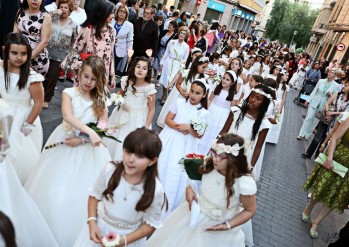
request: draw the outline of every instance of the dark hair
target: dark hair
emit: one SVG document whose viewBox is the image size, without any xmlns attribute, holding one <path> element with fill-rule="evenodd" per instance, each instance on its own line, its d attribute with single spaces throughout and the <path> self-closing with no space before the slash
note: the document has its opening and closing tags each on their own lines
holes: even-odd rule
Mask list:
<svg viewBox="0 0 349 247">
<path fill-rule="evenodd" d="M 157 15 L 159 16 L 154 16 L 154 21 L 156 22 L 160 20 L 163 21 L 163 16 Z"/>
<path fill-rule="evenodd" d="M 258 112 L 257 118 L 256 119 L 253 125 L 251 141 L 254 141 L 258 133 L 260 127 L 267 111 L 270 103 L 270 99 L 264 96 L 264 100 Z M 238 129 L 246 114 L 249 107 L 249 99 L 251 95 L 254 92 L 251 92 L 251 93 L 243 102 L 242 106 L 240 107 L 241 111 L 235 125 L 235 128 Z M 255 89 L 259 89 L 266 93 L 267 94 L 271 94 L 272 90 L 262 84 L 257 84 L 259 85 L 256 85 Z"/>
<path fill-rule="evenodd" d="M 213 63 L 214 59 L 219 59 L 220 57 L 220 53 L 216 52 L 214 52 L 210 55 L 209 60 L 210 61 L 208 62 Z"/>
<path fill-rule="evenodd" d="M 280 74 L 282 73 L 278 74 L 276 81 L 276 88 L 275 88 L 277 91 L 281 82 L 282 76 L 285 74 Z M 286 81 L 283 81 L 282 84 L 282 91 L 286 91 Z"/>
<path fill-rule="evenodd" d="M 181 26 L 186 26 L 186 23 L 183 21 L 182 21 L 178 23 L 178 28 L 183 27 Z"/>
<path fill-rule="evenodd" d="M 0 235 L 2 238 L 5 244 L 5 247 L 17 247 L 15 234 L 15 230 L 13 225 L 11 221 L 8 216 L 6 216 L 1 210 L 0 213 Z"/>
<path fill-rule="evenodd" d="M 195 77 L 198 72 L 198 66 L 204 64 L 204 63 L 208 63 L 208 60 L 202 61 L 198 61 L 205 56 L 201 55 L 197 56 L 197 57 L 192 64 L 187 77 L 187 81 L 189 82 L 197 78 L 195 78 Z M 204 78 L 204 74 L 200 74 L 198 78 Z"/>
<path fill-rule="evenodd" d="M 172 14 L 172 17 L 178 17 L 179 16 L 179 12 L 178 11 L 174 11 Z"/>
<path fill-rule="evenodd" d="M 169 25 L 172 25 L 175 30 L 175 33 L 178 27 L 178 23 L 175 21 L 171 21 L 170 20 Z"/>
<path fill-rule="evenodd" d="M 98 40 L 102 40 L 102 28 L 104 25 L 106 20 L 109 16 L 110 14 L 114 14 L 115 10 L 115 5 L 109 1 L 105 0 L 98 0 L 93 6 L 93 10 L 90 12 L 94 14 L 92 14 L 87 16 L 87 18 L 84 23 L 81 24 L 82 27 L 86 27 L 90 25 L 92 25 L 95 29 L 95 35 Z"/>
<path fill-rule="evenodd" d="M 247 158 L 244 153 L 244 148 L 242 148 L 237 156 L 230 154 L 226 153 L 227 157 L 227 164 L 225 178 L 225 185 L 227 193 L 226 199 L 227 209 L 229 206 L 231 196 L 236 192 L 232 189 L 235 182 L 235 179 L 245 175 L 250 175 L 251 171 L 249 168 Z M 232 146 L 237 143 L 240 147 L 244 145 L 244 139 L 237 135 L 233 134 L 227 134 L 220 137 L 217 141 L 217 143 L 222 143 L 226 145 Z M 214 169 L 212 156 L 206 160 L 205 165 L 199 168 L 199 173 L 204 174 L 210 173 Z"/>
<path fill-rule="evenodd" d="M 233 100 L 235 95 L 237 92 L 237 81 L 238 80 L 234 81 L 234 77 L 229 73 L 227 72 L 223 75 L 228 75 L 232 82 L 231 86 L 229 88 L 228 92 L 228 96 L 226 98 L 227 101 L 231 101 Z M 214 90 L 214 95 L 216 95 L 216 96 L 220 94 L 223 88 L 222 81 L 221 81 Z"/>
<path fill-rule="evenodd" d="M 271 95 L 274 100 L 276 99 L 276 92 L 273 90 L 269 88 L 272 88 L 276 90 L 277 88 L 277 84 L 275 80 L 271 78 L 267 78 L 263 80 L 262 83 L 264 86 L 268 87 L 271 91 L 270 95 Z"/>
<path fill-rule="evenodd" d="M 252 74 L 252 77 L 256 82 L 261 83 L 262 83 L 263 79 L 263 77 L 259 75 L 254 74 L 253 76 Z"/>
<path fill-rule="evenodd" d="M 206 93 L 206 96 L 201 99 L 200 104 L 201 102 L 202 107 L 201 107 L 197 109 L 200 110 L 202 108 L 203 108 L 207 109 L 208 107 L 208 103 L 207 99 L 209 94 L 209 89 L 206 89 L 206 87 L 202 82 L 198 80 L 194 80 L 192 83 L 192 85 L 195 84 L 202 88 L 204 92 L 205 95 Z M 188 96 L 186 100 L 190 99 L 189 98 L 189 96 Z M 207 81 L 206 82 L 207 84 Z"/>
<path fill-rule="evenodd" d="M 215 22 L 211 25 L 210 30 L 217 30 L 219 26 L 219 23 L 217 22 Z"/>
<path fill-rule="evenodd" d="M 149 59 L 143 56 L 139 56 L 141 57 L 136 57 L 132 62 L 130 67 L 128 71 L 128 77 L 124 91 L 124 95 L 125 95 L 131 82 L 132 91 L 135 95 L 136 91 L 136 87 L 135 89 L 134 85 L 136 82 L 135 69 L 138 62 L 141 61 L 146 62 L 148 67 L 148 71 L 146 76 L 145 79 L 146 82 L 150 83 L 151 79 L 151 75 L 152 71 L 151 66 Z"/>
<path fill-rule="evenodd" d="M 186 12 L 183 12 L 181 13 L 179 18 L 182 20 L 184 16 L 186 19 Z"/>
<path fill-rule="evenodd" d="M 3 63 L 4 73 L 5 83 L 5 87 L 7 91 L 9 90 L 10 78 L 9 74 L 8 73 L 9 53 L 11 45 L 13 44 L 26 46 L 27 50 L 27 59 L 25 63 L 20 66 L 20 70 L 19 79 L 17 83 L 17 85 L 20 91 L 26 87 L 30 71 L 32 49 L 27 38 L 23 35 L 18 33 L 10 33 L 6 35 L 4 42 L 5 49 L 4 52 L 4 59 Z"/>
<path fill-rule="evenodd" d="M 190 27 L 190 30 L 194 29 L 195 35 L 198 35 L 199 33 L 199 27 L 196 23 L 192 23 Z M 191 35 L 194 35 L 192 33 L 191 31 Z"/>
<path fill-rule="evenodd" d="M 27 0 L 23 0 L 22 5 L 21 3 L 21 7 L 17 13 L 15 19 L 17 24 L 19 22 L 18 18 L 25 10 L 29 8 L 29 5 Z M 42 2 L 39 8 L 40 11 L 43 12 L 48 12 L 45 9 L 45 2 L 46 1 L 42 0 Z"/>
<path fill-rule="evenodd" d="M 160 139 L 154 130 L 150 130 L 144 127 L 135 130 L 128 134 L 123 143 L 123 149 L 128 152 L 142 157 L 145 157 L 150 160 L 153 160 L 159 157 L 162 148 L 162 144 Z M 150 207 L 153 201 L 155 193 L 156 183 L 156 179 L 158 175 L 157 165 L 157 161 L 152 165 L 147 167 L 144 172 L 143 177 L 144 181 L 143 186 L 144 192 L 139 200 L 136 205 L 135 209 L 137 212 L 144 211 Z M 102 195 L 108 200 L 113 201 L 113 192 L 119 185 L 121 177 L 125 169 L 123 161 L 117 163 L 113 162 L 116 167 L 112 175 L 109 180 L 107 187 Z M 164 202 L 163 207 L 166 203 L 166 209 L 167 207 L 167 199 L 164 193 Z"/>
</svg>

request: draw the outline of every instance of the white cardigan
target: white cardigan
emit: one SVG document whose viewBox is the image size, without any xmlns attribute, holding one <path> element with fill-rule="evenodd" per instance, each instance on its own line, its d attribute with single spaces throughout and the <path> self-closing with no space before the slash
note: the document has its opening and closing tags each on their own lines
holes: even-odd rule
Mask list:
<svg viewBox="0 0 349 247">
<path fill-rule="evenodd" d="M 127 50 L 129 49 L 133 49 L 134 30 L 133 25 L 130 21 L 125 21 L 122 26 L 120 30 L 116 36 L 117 40 L 115 44 L 115 55 L 119 57 L 126 57 L 127 55 Z M 116 22 L 114 20 L 112 24 L 113 25 L 114 29 L 116 35 L 115 27 L 114 27 Z"/>
</svg>

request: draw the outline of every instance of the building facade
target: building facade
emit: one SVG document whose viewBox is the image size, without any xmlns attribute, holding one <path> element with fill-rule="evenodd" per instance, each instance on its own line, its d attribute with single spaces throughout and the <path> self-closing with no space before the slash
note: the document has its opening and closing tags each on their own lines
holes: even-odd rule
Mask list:
<svg viewBox="0 0 349 247">
<path fill-rule="evenodd" d="M 256 16 L 261 13 L 265 4 L 265 0 L 202 0 L 199 7 L 197 3 L 201 0 L 190 0 L 188 1 L 184 1 L 181 11 L 185 11 L 196 14 L 199 13 L 201 14 L 202 20 L 206 21 L 210 24 L 214 21 L 218 21 L 222 25 L 226 25 L 228 30 L 232 29 L 235 30 L 243 30 L 246 32 L 250 32 L 252 28 L 252 25 L 255 20 Z"/>
<path fill-rule="evenodd" d="M 349 55 L 349 51 L 348 47 L 349 43 L 349 0 L 325 0 L 318 17 L 315 22 L 312 29 L 313 35 L 310 40 L 307 50 L 314 58 L 316 60 L 322 58 L 332 61 L 333 59 L 337 59 L 339 63 L 346 64 L 348 63 Z"/>
</svg>

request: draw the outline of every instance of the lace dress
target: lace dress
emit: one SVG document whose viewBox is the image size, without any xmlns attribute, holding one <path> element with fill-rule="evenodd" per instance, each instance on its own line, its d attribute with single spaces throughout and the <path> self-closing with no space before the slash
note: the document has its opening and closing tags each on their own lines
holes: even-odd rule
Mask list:
<svg viewBox="0 0 349 247">
<path fill-rule="evenodd" d="M 119 130 L 116 136 L 120 141 L 124 140 L 128 134 L 136 129 L 144 126 L 148 115 L 148 101 L 149 97 L 157 92 L 153 83 L 143 87 L 135 87 L 137 92 L 133 93 L 132 88 L 129 84 L 126 93 L 124 97 L 124 105 L 118 110 L 117 106 L 114 109 L 108 120 L 108 126 L 122 126 Z M 123 156 L 122 148 L 122 144 L 109 139 L 105 139 L 107 146 L 113 160 L 117 160 L 118 161 L 122 160 L 122 154 Z M 124 92 L 125 90 L 127 77 L 123 77 L 121 81 L 121 87 Z"/>
<path fill-rule="evenodd" d="M 144 223 L 146 223 L 155 228 L 159 228 L 162 227 L 161 215 L 166 207 L 164 199 L 165 198 L 162 186 L 157 178 L 156 182 L 154 197 L 153 201 L 150 207 L 143 212 L 138 212 L 135 210 L 135 206 L 143 194 L 143 184 L 134 185 L 130 184 L 122 177 L 118 186 L 113 192 L 113 201 L 104 199 L 106 198 L 101 195 L 107 187 L 111 176 L 115 169 L 115 165 L 110 163 L 102 170 L 96 182 L 89 191 L 89 194 L 99 200 L 97 214 L 97 224 L 103 236 L 111 232 L 124 235 L 134 232 L 138 227 Z M 100 247 L 101 245 L 97 244 L 90 240 L 89 229 L 88 225 L 86 223 L 74 245 L 76 247 Z M 127 245 L 130 247 L 144 247 L 146 242 L 146 237 Z"/>
<path fill-rule="evenodd" d="M 72 246 L 78 235 L 82 227 L 86 224 L 87 208 L 88 188 L 92 186 L 102 168 L 111 160 L 108 150 L 102 145 L 94 148 L 89 142 L 75 147 L 71 147 L 67 145 L 60 145 L 42 152 L 37 168 L 31 175 L 25 185 L 25 187 L 40 209 L 60 246 Z M 77 87 L 64 89 L 63 93 L 68 94 L 71 98 L 72 109 L 73 115 L 85 123 L 96 122 L 97 118 L 92 109 L 92 101 L 81 96 Z M 68 137 L 73 136 L 77 131 L 66 123 L 62 123 L 53 131 L 48 140 L 46 146 L 52 144 L 63 141 Z"/>
<path fill-rule="evenodd" d="M 48 13 L 46 11 L 42 12 L 41 11 L 35 14 L 31 15 L 25 11 L 22 11 L 19 16 L 16 22 L 17 27 L 21 34 L 28 38 L 30 46 L 34 50 L 41 41 L 41 34 L 43 22 L 45 17 Z M 37 72 L 45 76 L 49 68 L 49 57 L 47 48 L 45 47 L 41 53 L 35 58 L 31 62 L 32 68 Z"/>
<path fill-rule="evenodd" d="M 10 160 L 4 159 L 10 150 L 8 136 L 11 130 L 12 122 L 11 107 L 4 101 L 0 98 L 0 133 L 1 131 L 0 141 L 0 211 L 4 212 L 11 220 L 14 226 L 16 234 L 16 241 L 19 246 L 37 247 L 38 246 L 48 246 L 59 247 L 53 235 L 41 213 L 32 199 L 24 189 L 21 184 Z M 1 237 L 0 237 L 0 246 L 6 246 Z"/>
<path fill-rule="evenodd" d="M 209 151 L 213 142 L 217 137 L 219 133 L 222 129 L 227 119 L 230 112 L 231 105 L 231 101 L 227 101 L 226 98 L 229 92 L 223 89 L 220 94 L 215 96 L 213 100 L 208 109 L 210 113 L 208 121 L 208 127 L 203 137 L 199 141 L 198 153 L 206 155 Z"/>
<path fill-rule="evenodd" d="M 164 227 L 156 231 L 147 242 L 147 247 L 174 247 L 181 246 L 199 247 L 208 246 L 231 247 L 245 247 L 245 237 L 240 225 L 232 229 L 225 231 L 206 231 L 206 229 L 214 225 L 233 219 L 241 211 L 240 204 L 240 195 L 255 195 L 257 190 L 256 184 L 252 176 L 244 176 L 235 179 L 233 190 L 234 194 L 230 199 L 230 203 L 227 209 L 226 204 L 225 176 L 214 170 L 207 174 L 203 175 L 200 196 L 199 194 L 200 216 L 196 225 L 194 228 L 189 227 L 190 217 L 189 207 L 187 202 L 182 203 L 164 222 Z"/>
<path fill-rule="evenodd" d="M 159 178 L 164 187 L 168 199 L 169 207 L 168 213 L 174 210 L 184 199 L 185 190 L 188 180 L 188 176 L 179 163 L 178 165 L 179 160 L 189 153 L 196 153 L 198 150 L 198 141 L 200 140 L 189 134 L 186 135 L 170 127 L 166 126 L 159 135 L 162 142 L 163 147 L 159 157 L 158 164 Z M 207 121 L 209 113 L 206 109 L 202 108 L 200 110 L 201 104 L 195 106 L 190 104 L 190 102 L 183 99 L 179 99 L 171 106 L 170 111 L 175 115 L 174 120 L 176 123 L 189 124 L 194 117 L 198 116 L 202 119 Z"/>
<path fill-rule="evenodd" d="M 19 79 L 19 74 L 9 73 L 9 90 L 6 91 L 4 73 L 3 67 L 0 67 L 0 97 L 8 103 L 11 108 L 11 113 L 13 117 L 12 129 L 10 137 L 10 141 L 11 149 L 6 158 L 10 160 L 14 167 L 22 184 L 24 184 L 30 174 L 36 167 L 42 147 L 43 137 L 43 132 L 39 116 L 33 123 L 35 126 L 29 135 L 25 136 L 20 130 L 24 122 L 26 121 L 32 110 L 33 104 L 32 98 L 29 89 L 31 83 L 44 81 L 43 76 L 33 71 L 30 72 L 26 87 L 21 90 L 18 89 L 17 83 Z"/>
</svg>

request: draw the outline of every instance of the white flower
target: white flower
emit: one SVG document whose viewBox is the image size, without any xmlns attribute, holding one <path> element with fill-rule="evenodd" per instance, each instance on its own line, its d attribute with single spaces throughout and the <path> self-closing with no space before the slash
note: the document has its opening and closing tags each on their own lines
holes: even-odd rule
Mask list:
<svg viewBox="0 0 349 247">
<path fill-rule="evenodd" d="M 197 116 L 191 120 L 191 125 L 194 130 L 201 136 L 204 135 L 204 134 L 206 130 L 208 125 L 207 122 L 202 119 L 201 119 Z"/>
<path fill-rule="evenodd" d="M 102 243 L 104 247 L 115 247 L 119 245 L 120 243 L 121 238 L 120 235 L 113 233 L 108 233 L 110 234 L 106 234 L 102 239 Z"/>
<path fill-rule="evenodd" d="M 220 155 L 220 154 L 224 153 L 228 154 L 232 154 L 233 156 L 237 156 L 239 155 L 239 151 L 245 146 L 239 146 L 238 142 L 237 144 L 236 142 L 233 146 L 229 145 L 225 145 L 224 143 L 218 143 L 215 141 L 212 145 L 212 147 L 215 151 L 216 153 Z"/>
<path fill-rule="evenodd" d="M 119 107 L 120 109 L 120 105 L 121 107 L 124 103 L 124 99 L 122 95 L 120 94 L 113 93 L 110 95 L 110 99 L 111 103 Z"/>
</svg>

